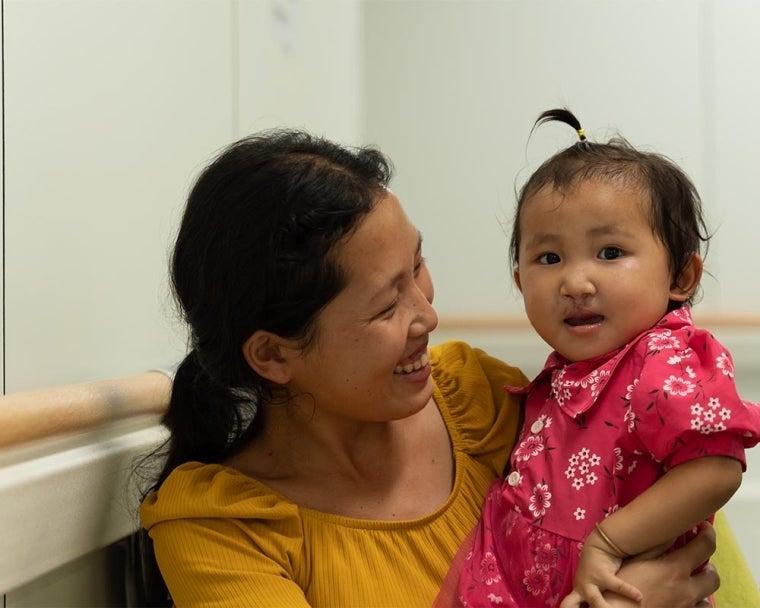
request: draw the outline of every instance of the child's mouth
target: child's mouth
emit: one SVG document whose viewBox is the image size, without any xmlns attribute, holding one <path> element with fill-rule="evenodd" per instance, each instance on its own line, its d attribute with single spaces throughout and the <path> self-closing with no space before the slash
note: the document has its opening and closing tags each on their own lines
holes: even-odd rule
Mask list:
<svg viewBox="0 0 760 608">
<path fill-rule="evenodd" d="M 564 322 L 569 325 L 573 327 L 577 327 L 581 326 L 598 324 L 602 322 L 604 318 L 602 315 L 587 315 L 589 316 L 575 317 L 570 317 L 565 319 Z"/>
</svg>

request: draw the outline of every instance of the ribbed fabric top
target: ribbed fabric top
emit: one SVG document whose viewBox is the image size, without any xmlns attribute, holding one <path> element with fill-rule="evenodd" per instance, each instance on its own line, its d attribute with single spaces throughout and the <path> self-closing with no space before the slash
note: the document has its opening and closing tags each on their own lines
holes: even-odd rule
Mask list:
<svg viewBox="0 0 760 608">
<path fill-rule="evenodd" d="M 406 521 L 361 520 L 328 514 L 298 506 L 261 483 L 229 467 L 191 462 L 176 468 L 159 490 L 144 501 L 140 518 L 153 539 L 160 568 L 178 607 L 356 607 L 431 606 L 458 546 L 476 522 L 489 482 L 503 471 L 519 424 L 519 402 L 502 388 L 527 382 L 520 371 L 460 342 L 450 342 L 431 349 L 435 399 L 447 427 L 452 442 L 456 471 L 453 491 L 444 505 L 424 518 Z"/>
</svg>

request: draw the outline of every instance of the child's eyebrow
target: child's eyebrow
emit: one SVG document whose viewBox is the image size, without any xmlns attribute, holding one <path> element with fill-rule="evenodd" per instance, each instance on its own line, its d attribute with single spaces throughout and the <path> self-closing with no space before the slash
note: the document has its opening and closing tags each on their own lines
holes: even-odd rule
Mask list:
<svg viewBox="0 0 760 608">
<path fill-rule="evenodd" d="M 550 233 L 537 233 L 524 241 L 526 247 L 538 247 L 543 246 L 554 243 L 559 242 L 560 236 L 556 234 Z"/>
<path fill-rule="evenodd" d="M 624 224 L 614 223 L 612 224 L 607 224 L 595 227 L 587 231 L 587 235 L 592 237 L 613 235 L 620 236 L 627 236 L 632 234 Z"/>
</svg>

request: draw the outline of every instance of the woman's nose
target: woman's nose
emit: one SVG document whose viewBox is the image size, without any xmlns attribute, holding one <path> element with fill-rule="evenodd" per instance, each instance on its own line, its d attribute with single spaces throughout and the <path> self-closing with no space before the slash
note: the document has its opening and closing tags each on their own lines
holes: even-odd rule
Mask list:
<svg viewBox="0 0 760 608">
<path fill-rule="evenodd" d="M 416 315 L 413 323 L 410 329 L 410 333 L 419 335 L 432 332 L 438 324 L 438 316 L 436 311 L 432 304 L 433 300 L 433 290 L 432 281 L 427 284 L 418 286 L 414 305 L 416 309 Z"/>
</svg>

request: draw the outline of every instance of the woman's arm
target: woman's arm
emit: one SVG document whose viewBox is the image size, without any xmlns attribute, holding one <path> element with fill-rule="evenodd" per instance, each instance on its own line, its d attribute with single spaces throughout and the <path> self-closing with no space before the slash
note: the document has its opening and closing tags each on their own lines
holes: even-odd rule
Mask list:
<svg viewBox="0 0 760 608">
<path fill-rule="evenodd" d="M 720 582 L 717 570 L 710 564 L 696 573 L 692 573 L 696 568 L 707 561 L 716 549 L 716 539 L 715 532 L 710 524 L 702 522 L 697 536 L 682 547 L 669 553 L 653 557 L 644 555 L 639 556 L 625 563 L 618 573 L 621 578 L 641 590 L 643 597 L 641 603 L 607 592 L 604 598 L 613 608 L 661 608 L 665 606 L 677 608 L 709 607 L 710 603 L 705 599 L 719 588 Z"/>
</svg>

